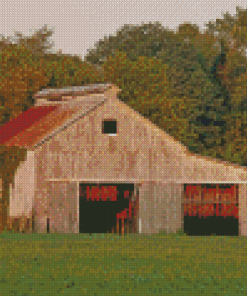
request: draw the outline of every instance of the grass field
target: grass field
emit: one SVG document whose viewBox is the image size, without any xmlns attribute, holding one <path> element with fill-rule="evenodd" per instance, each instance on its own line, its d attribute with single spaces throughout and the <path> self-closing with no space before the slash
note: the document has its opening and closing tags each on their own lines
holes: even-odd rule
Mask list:
<svg viewBox="0 0 247 296">
<path fill-rule="evenodd" d="M 102 296 L 131 295 L 197 295 L 223 295 L 228 296 L 247 295 L 247 237 L 220 237 L 216 236 L 204 237 L 183 236 L 176 234 L 171 235 L 159 234 L 154 235 L 136 234 L 129 234 L 121 237 L 116 234 L 94 234 L 90 236 L 81 234 L 9 234 L 0 234 L 0 295 L 26 296 L 31 295 L 98 295 Z"/>
</svg>

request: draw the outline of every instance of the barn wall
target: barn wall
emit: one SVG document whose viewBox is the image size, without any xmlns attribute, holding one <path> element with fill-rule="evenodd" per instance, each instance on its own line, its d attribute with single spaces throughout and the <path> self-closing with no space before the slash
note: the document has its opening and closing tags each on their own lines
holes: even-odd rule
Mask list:
<svg viewBox="0 0 247 296">
<path fill-rule="evenodd" d="M 247 236 L 247 197 L 247 184 L 240 184 L 239 187 L 239 231 L 239 235 L 243 236 Z"/>
<path fill-rule="evenodd" d="M 47 233 L 47 218 L 49 218 L 50 230 L 51 233 L 79 233 L 78 202 L 78 197 L 77 182 L 43 182 L 40 180 L 36 189 L 35 212 L 35 232 L 40 233 Z"/>
<path fill-rule="evenodd" d="M 61 233 L 75 233 L 79 232 L 79 221 L 77 215 L 77 183 L 61 182 L 54 183 L 48 183 L 49 189 L 49 194 L 47 203 L 48 205 L 47 217 L 49 218 L 50 224 L 50 232 Z"/>
<path fill-rule="evenodd" d="M 232 165 L 227 164 L 227 162 L 221 162 L 217 160 L 212 159 L 214 158 L 191 155 L 184 158 L 182 169 L 182 178 L 178 181 L 185 184 L 188 183 L 215 183 L 220 182 L 231 183 L 235 183 L 242 182 L 247 180 L 247 172 L 246 167 L 243 167 L 232 164 Z"/>
<path fill-rule="evenodd" d="M 49 209 L 48 202 L 49 198 L 48 198 L 51 193 L 51 191 L 50 184 L 44 180 L 45 173 L 50 164 L 46 162 L 46 159 L 42 159 L 41 157 L 37 157 L 37 154 L 35 150 L 36 162 L 36 168 L 35 166 L 36 174 L 36 184 L 34 202 L 34 213 L 35 217 L 34 226 L 34 231 L 38 233 L 46 233 L 47 231 L 47 227 L 48 209 Z"/>
<path fill-rule="evenodd" d="M 69 179 L 95 181 L 119 181 L 160 180 L 164 180 L 173 178 L 177 179 L 181 172 L 181 152 L 183 150 L 172 141 L 170 136 L 167 136 L 167 141 L 164 133 L 150 124 L 143 123 L 143 118 L 136 115 L 137 113 L 130 109 L 126 110 L 127 106 L 116 100 L 114 104 L 107 102 L 63 131 L 44 143 L 41 147 L 37 148 L 37 157 L 42 159 L 48 164 L 44 173 L 44 178 L 49 179 Z M 111 136 L 102 133 L 102 120 L 109 118 L 116 118 L 118 131 L 117 136 Z"/>
<path fill-rule="evenodd" d="M 14 183 L 10 189 L 10 199 L 9 212 L 9 216 L 17 218 L 18 217 L 25 216 L 31 218 L 32 216 L 32 210 L 35 188 L 36 183 L 35 176 L 35 155 L 33 151 L 28 151 L 26 158 L 23 162 L 21 162 L 15 174 L 15 178 Z"/>
<path fill-rule="evenodd" d="M 144 182 L 140 188 L 139 197 L 140 195 L 139 206 L 139 216 L 141 219 L 141 233 L 159 233 L 159 231 L 164 231 L 167 233 L 173 233 L 177 232 L 181 228 L 182 230 L 182 211 L 181 204 L 183 193 L 183 185 L 181 184 L 170 183 L 152 182 Z"/>
</svg>

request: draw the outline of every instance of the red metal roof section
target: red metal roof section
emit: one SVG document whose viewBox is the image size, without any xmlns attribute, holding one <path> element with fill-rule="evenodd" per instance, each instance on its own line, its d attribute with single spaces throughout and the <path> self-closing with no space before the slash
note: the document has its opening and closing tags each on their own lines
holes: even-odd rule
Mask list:
<svg viewBox="0 0 247 296">
<path fill-rule="evenodd" d="M 57 106 L 58 108 L 51 112 L 40 120 L 38 121 L 32 126 L 11 139 L 8 143 L 8 145 L 13 146 L 27 147 L 32 147 L 38 142 L 43 139 L 46 135 L 50 133 L 55 129 L 60 126 L 62 126 L 64 122 L 72 116 L 77 111 L 73 110 L 68 111 L 66 110 L 61 111 L 61 106 Z"/>
<path fill-rule="evenodd" d="M 59 106 L 41 106 L 37 107 L 32 107 L 18 116 L 18 117 L 8 122 L 3 126 L 0 129 L 0 144 L 3 144 L 7 146 L 12 146 L 10 142 L 8 141 L 10 140 L 17 135 L 32 126 L 44 117 L 46 116 L 57 108 Z M 37 134 L 37 129 L 36 132 Z"/>
</svg>

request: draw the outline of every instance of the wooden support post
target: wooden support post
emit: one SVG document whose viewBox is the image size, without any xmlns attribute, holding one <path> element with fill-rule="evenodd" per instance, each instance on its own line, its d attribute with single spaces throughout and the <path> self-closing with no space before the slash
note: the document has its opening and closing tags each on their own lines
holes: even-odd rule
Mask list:
<svg viewBox="0 0 247 296">
<path fill-rule="evenodd" d="M 122 218 L 121 232 L 123 236 L 124 233 L 124 218 Z"/>
<path fill-rule="evenodd" d="M 216 201 L 219 202 L 219 186 L 220 185 L 216 184 Z"/>
<path fill-rule="evenodd" d="M 234 195 L 234 203 L 238 203 L 237 189 L 236 184 L 233 185 Z"/>
<path fill-rule="evenodd" d="M 30 218 L 29 227 L 29 231 L 31 234 L 32 230 L 32 223 L 33 217 Z"/>
<path fill-rule="evenodd" d="M 130 226 L 129 221 L 127 221 L 126 233 L 129 233 L 130 232 L 130 228 L 129 230 Z"/>
<path fill-rule="evenodd" d="M 19 232 L 22 232 L 23 228 L 24 221 L 24 217 L 22 215 L 19 220 Z"/>
<path fill-rule="evenodd" d="M 203 210 L 203 215 L 205 219 L 208 215 L 208 209 L 204 199 L 203 190 L 201 183 L 200 186 L 200 199 Z"/>
<path fill-rule="evenodd" d="M 217 183 L 216 188 L 216 216 L 219 216 L 221 211 L 220 211 L 219 196 L 219 186 Z"/>
<path fill-rule="evenodd" d="M 138 220 L 139 216 L 139 197 L 138 195 L 135 203 L 135 208 L 134 212 L 135 210 L 134 220 L 135 230 L 136 232 L 139 231 L 139 226 L 138 228 L 139 222 Z"/>
<path fill-rule="evenodd" d="M 30 218 L 27 218 L 27 221 L 26 224 L 27 222 L 26 227 L 26 232 L 29 233 L 30 231 Z"/>
<path fill-rule="evenodd" d="M 116 233 L 119 234 L 119 218 L 117 218 L 117 224 L 116 229 Z"/>
<path fill-rule="evenodd" d="M 21 231 L 26 231 L 27 219 L 27 218 L 25 215 L 22 220 Z"/>
<path fill-rule="evenodd" d="M 8 219 L 7 222 L 8 220 L 8 225 L 6 226 L 10 229 L 8 230 L 12 230 L 13 224 L 12 226 L 13 222 L 13 218 L 11 217 L 6 218 Z"/>
</svg>

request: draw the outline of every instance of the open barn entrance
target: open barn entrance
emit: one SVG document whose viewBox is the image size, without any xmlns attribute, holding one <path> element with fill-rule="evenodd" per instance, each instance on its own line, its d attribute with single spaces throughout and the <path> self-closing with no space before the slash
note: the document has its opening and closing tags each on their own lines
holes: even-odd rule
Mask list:
<svg viewBox="0 0 247 296">
<path fill-rule="evenodd" d="M 183 208 L 184 212 L 184 232 L 188 235 L 194 236 L 195 235 L 205 236 L 209 235 L 226 236 L 239 236 L 239 227 L 238 210 L 239 206 L 238 201 L 239 197 L 238 192 L 238 186 L 234 184 L 233 185 L 227 184 L 189 184 L 184 186 L 184 204 Z"/>
<path fill-rule="evenodd" d="M 136 232 L 136 215 L 138 199 L 135 201 L 134 192 L 134 184 L 109 184 L 111 183 L 103 184 L 89 184 L 81 183 L 79 190 L 79 233 L 134 233 Z"/>
</svg>

